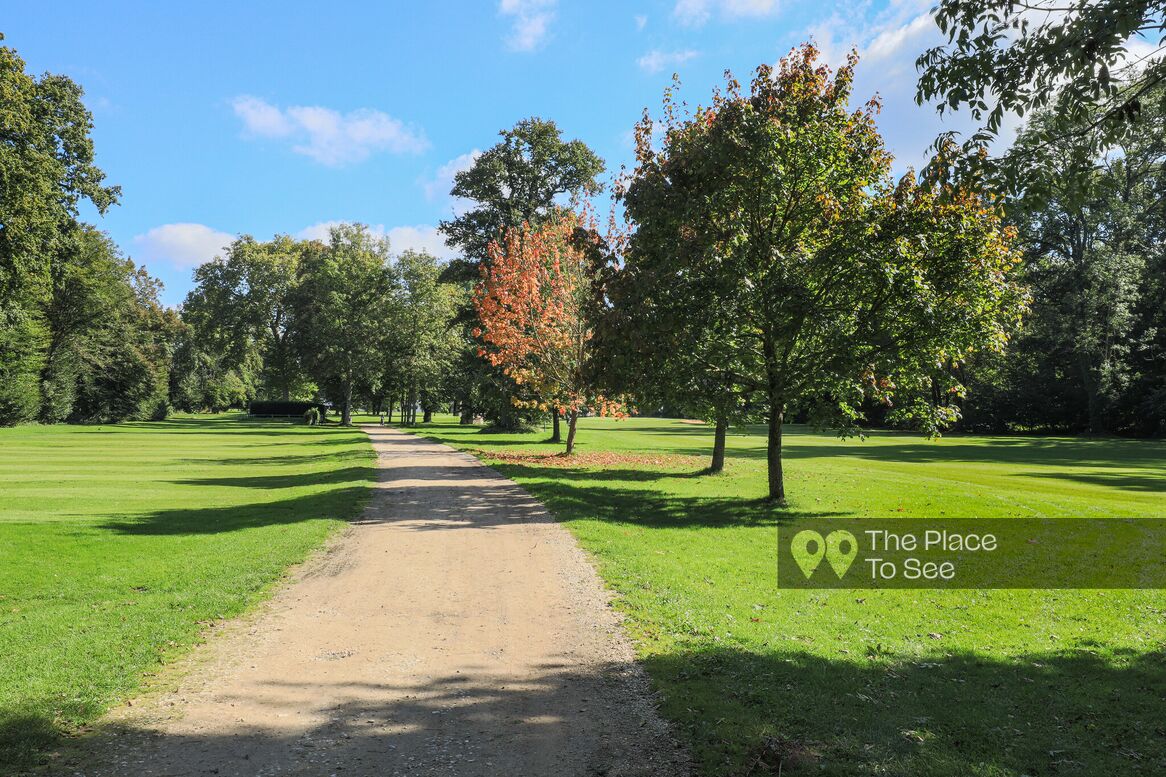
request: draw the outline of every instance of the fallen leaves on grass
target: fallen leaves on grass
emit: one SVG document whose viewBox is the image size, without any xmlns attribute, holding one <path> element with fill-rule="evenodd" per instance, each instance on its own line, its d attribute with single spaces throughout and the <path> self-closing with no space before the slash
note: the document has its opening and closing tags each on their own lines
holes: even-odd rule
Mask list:
<svg viewBox="0 0 1166 777">
<path fill-rule="evenodd" d="M 508 464 L 536 465 L 563 468 L 598 468 L 607 469 L 621 467 L 639 467 L 698 468 L 705 464 L 705 458 L 690 455 L 623 453 L 604 451 L 577 453 L 568 456 L 562 453 L 545 454 L 473 449 L 468 449 L 469 453 L 479 457 Z"/>
<path fill-rule="evenodd" d="M 820 751 L 816 745 L 779 736 L 771 736 L 766 738 L 752 750 L 748 764 L 742 773 L 746 775 L 760 775 L 793 773 L 797 774 L 817 770 L 820 758 Z"/>
</svg>

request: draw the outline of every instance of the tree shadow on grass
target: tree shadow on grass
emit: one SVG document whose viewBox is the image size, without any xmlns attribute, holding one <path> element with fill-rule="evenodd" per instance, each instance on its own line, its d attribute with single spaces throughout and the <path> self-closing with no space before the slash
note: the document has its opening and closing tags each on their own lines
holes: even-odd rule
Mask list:
<svg viewBox="0 0 1166 777">
<path fill-rule="evenodd" d="M 817 458 L 831 456 L 853 457 L 898 462 L 931 463 L 956 462 L 1063 466 L 1166 467 L 1166 443 L 1157 441 L 1100 439 L 1029 438 L 1011 437 L 980 438 L 973 442 L 963 442 L 961 437 L 945 438 L 947 442 L 937 443 L 919 438 L 888 443 L 884 441 L 887 435 L 880 434 L 877 444 L 868 445 L 858 440 L 828 444 L 802 443 L 795 434 L 787 438 L 784 455 L 789 458 Z M 731 455 L 764 458 L 764 449 L 752 450 L 730 450 Z"/>
<path fill-rule="evenodd" d="M 265 526 L 298 523 L 306 520 L 333 519 L 354 515 L 370 493 L 366 485 L 349 485 L 315 493 L 283 499 L 250 504 L 221 507 L 183 508 L 156 511 L 142 515 L 99 523 L 99 528 L 122 534 L 137 535 L 191 535 L 230 532 Z M 310 475 L 300 476 L 307 479 Z"/>
<path fill-rule="evenodd" d="M 308 454 L 295 454 L 257 457 L 249 455 L 229 457 L 227 456 L 180 459 L 178 463 L 198 466 L 215 465 L 234 466 L 247 465 L 285 465 L 316 464 L 328 462 L 351 461 L 370 461 L 373 455 L 361 448 L 347 451 L 332 451 Z"/>
<path fill-rule="evenodd" d="M 660 472 L 645 470 L 596 470 L 509 464 L 497 464 L 491 467 L 506 478 L 539 480 L 533 489 L 548 508 L 563 519 L 589 519 L 654 528 L 674 528 L 692 526 L 712 527 L 741 525 L 760 526 L 776 526 L 798 519 L 837 516 L 845 513 L 798 509 L 775 504 L 764 498 L 683 496 L 649 488 L 620 488 L 617 483 L 650 483 L 671 478 L 688 479 L 702 476 L 700 472 Z"/>
<path fill-rule="evenodd" d="M 711 645 L 705 649 L 649 655 L 644 664 L 666 695 L 665 710 L 691 738 L 707 768 L 754 764 L 754 773 L 841 775 L 910 775 L 920 777 L 1023 775 L 1152 775 L 1166 772 L 1166 654 L 1125 652 L 1106 661 L 1090 650 L 1018 655 L 1005 660 L 970 653 L 942 654 L 920 658 L 877 654 L 840 661 L 793 650 L 758 653 Z"/>
<path fill-rule="evenodd" d="M 785 460 L 833 458 L 848 458 L 888 462 L 926 464 L 959 463 L 1046 466 L 1081 466 L 1154 469 L 1166 467 L 1166 445 L 1156 442 L 1133 440 L 1110 441 L 1106 440 L 1054 441 L 1001 439 L 980 441 L 975 443 L 936 443 L 921 439 L 915 442 L 873 443 L 856 440 L 835 443 L 801 442 L 795 434 L 785 438 L 782 454 Z M 727 459 L 766 460 L 766 449 L 760 445 L 754 448 L 729 447 L 726 454 Z M 686 455 L 707 455 L 708 448 L 694 447 L 669 448 L 670 453 Z"/>
<path fill-rule="evenodd" d="M 296 433 L 296 441 L 301 442 L 310 437 L 314 437 L 313 444 L 352 444 L 355 427 L 327 426 L 309 427 L 301 421 L 270 419 L 250 419 L 243 417 L 217 417 L 213 418 L 185 418 L 160 421 L 131 421 L 93 426 L 92 431 L 107 431 L 134 430 L 160 432 L 167 434 L 189 434 L 228 435 L 234 437 L 265 437 L 286 441 L 284 435 L 290 430 Z"/>
<path fill-rule="evenodd" d="M 662 709 L 706 773 L 730 775 L 951 777 L 1155 775 L 1166 769 L 1166 661 L 1162 653 L 1124 653 L 1105 659 L 1088 650 L 1022 654 L 1004 660 L 967 652 L 906 658 L 882 653 L 837 660 L 794 650 L 757 653 L 720 645 L 650 654 L 643 662 L 663 698 Z M 225 720 L 240 720 L 226 733 L 161 734 L 130 724 L 110 725 L 65 753 L 59 773 L 98 775 L 166 775 L 196 765 L 222 775 L 252 775 L 259 763 L 273 773 L 316 773 L 486 775 L 546 775 L 567 773 L 560 754 L 571 753 L 586 773 L 671 774 L 684 758 L 643 716 L 644 707 L 626 693 L 638 680 L 627 663 L 612 662 L 590 670 L 549 662 L 534 676 L 500 677 L 467 671 L 451 676 L 424 677 L 406 673 L 381 681 L 330 683 L 325 679 L 293 678 L 251 690 L 219 692 Z M 324 723 L 263 728 L 240 718 L 233 703 L 259 703 L 276 712 L 282 707 Z M 0 743 L 30 729 L 28 720 L 0 729 Z"/>
<path fill-rule="evenodd" d="M 196 486 L 213 486 L 276 490 L 290 488 L 311 487 L 365 481 L 371 482 L 374 478 L 375 470 L 372 466 L 352 466 L 336 469 L 305 473 L 270 475 L 256 475 L 225 477 L 208 477 L 168 481 L 179 485 Z M 244 459 L 237 462 L 244 463 Z"/>
<path fill-rule="evenodd" d="M 1159 492 L 1166 493 L 1166 473 L 1149 471 L 1139 474 L 1124 472 L 1113 473 L 1097 472 L 1032 472 L 1014 473 L 1019 477 L 1049 478 L 1134 491 Z"/>
</svg>

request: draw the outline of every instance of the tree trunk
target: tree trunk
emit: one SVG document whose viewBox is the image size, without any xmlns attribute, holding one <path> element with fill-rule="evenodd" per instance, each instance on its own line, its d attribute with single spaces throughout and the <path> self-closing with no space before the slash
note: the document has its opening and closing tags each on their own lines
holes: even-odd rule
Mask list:
<svg viewBox="0 0 1166 777">
<path fill-rule="evenodd" d="M 712 460 L 708 471 L 713 474 L 722 472 L 724 468 L 726 441 L 728 422 L 727 418 L 723 416 L 718 416 L 716 420 L 714 443 L 712 455 Z"/>
<path fill-rule="evenodd" d="M 459 422 L 462 425 L 471 425 L 473 422 L 473 411 L 471 406 L 468 404 L 462 407 Z"/>
<path fill-rule="evenodd" d="M 554 443 L 558 443 L 562 442 L 561 433 L 560 414 L 556 407 L 552 412 L 553 421 L 552 422 L 552 435 L 549 442 Z"/>
<path fill-rule="evenodd" d="M 387 405 L 386 418 L 386 422 L 391 424 L 392 422 L 393 415 L 395 403 L 391 400 L 389 400 Z"/>
<path fill-rule="evenodd" d="M 784 401 L 775 398 L 770 400 L 767 452 L 769 500 L 783 504 L 785 499 L 782 460 L 782 431 L 784 408 Z"/>
<path fill-rule="evenodd" d="M 571 411 L 568 415 L 568 432 L 566 442 L 566 454 L 573 454 L 575 439 L 578 414 L 576 411 Z"/>
<path fill-rule="evenodd" d="M 1092 434 L 1101 434 L 1104 430 L 1104 425 L 1100 392 L 1100 382 L 1086 355 L 1081 355 L 1078 360 L 1083 384 L 1086 394 L 1087 419 L 1088 431 Z"/>
<path fill-rule="evenodd" d="M 341 424 L 345 426 L 351 425 L 351 410 L 352 388 L 351 382 L 346 382 L 343 387 L 343 402 Z"/>
<path fill-rule="evenodd" d="M 507 430 L 514 429 L 517 425 L 514 418 L 515 414 L 510 406 L 509 397 L 504 397 L 504 403 L 499 414 L 498 424 L 500 429 Z"/>
<path fill-rule="evenodd" d="M 433 412 L 432 408 L 427 407 L 423 409 L 423 423 L 432 423 Z"/>
</svg>

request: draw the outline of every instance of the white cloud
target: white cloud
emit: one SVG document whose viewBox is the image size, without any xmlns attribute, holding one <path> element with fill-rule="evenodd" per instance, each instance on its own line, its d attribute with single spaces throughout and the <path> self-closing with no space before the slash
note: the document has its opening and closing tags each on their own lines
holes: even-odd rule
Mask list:
<svg viewBox="0 0 1166 777">
<path fill-rule="evenodd" d="M 549 26 L 555 15 L 556 0 L 499 0 L 499 14 L 513 18 L 511 33 L 506 39 L 507 47 L 514 51 L 532 51 L 538 48 L 546 41 L 549 34 Z"/>
<path fill-rule="evenodd" d="M 398 253 L 406 249 L 412 249 L 416 251 L 425 251 L 442 260 L 448 260 L 457 256 L 457 252 L 447 245 L 443 237 L 434 226 L 423 225 L 414 226 L 400 226 L 392 228 L 387 233 L 393 250 Z"/>
<path fill-rule="evenodd" d="M 236 98 L 232 103 L 235 114 L 242 120 L 246 132 L 257 137 L 293 140 L 292 150 L 325 165 L 336 166 L 362 161 L 373 153 L 382 151 L 396 154 L 419 153 L 430 147 L 423 131 L 374 109 L 360 109 L 344 114 L 332 109 L 319 106 L 293 106 L 282 109 L 259 98 L 244 95 Z"/>
<path fill-rule="evenodd" d="M 481 150 L 475 148 L 469 152 L 455 157 L 439 167 L 433 178 L 422 181 L 422 188 L 428 201 L 435 201 L 450 195 L 456 173 L 468 170 L 481 155 Z"/>
<path fill-rule="evenodd" d="M 927 40 L 933 36 L 937 29 L 930 13 L 923 13 L 898 26 L 881 30 L 862 50 L 863 57 L 869 66 L 878 63 L 894 63 L 895 69 L 881 72 L 882 77 L 906 77 L 913 85 L 915 72 L 915 60 L 927 46 Z"/>
<path fill-rule="evenodd" d="M 315 223 L 305 228 L 296 233 L 295 238 L 302 240 L 317 240 L 325 242 L 329 241 L 331 228 L 347 222 L 340 220 L 329 220 Z M 375 237 L 385 237 L 386 231 L 383 224 L 377 225 L 369 225 L 369 230 Z"/>
<path fill-rule="evenodd" d="M 223 253 L 223 249 L 235 239 L 233 235 L 196 223 L 174 223 L 159 226 L 133 238 L 133 242 L 138 246 L 141 260 L 147 263 L 164 263 L 178 269 L 189 269 L 206 262 Z"/>
<path fill-rule="evenodd" d="M 642 31 L 645 27 L 648 21 L 648 17 L 645 15 L 635 15 L 634 20 L 636 27 L 637 31 Z"/>
<path fill-rule="evenodd" d="M 280 109 L 259 98 L 243 95 L 236 98 L 232 104 L 235 114 L 242 120 L 247 131 L 259 136 L 272 138 L 288 136 L 294 132 L 295 128 L 291 122 Z"/>
<path fill-rule="evenodd" d="M 637 59 L 637 64 L 643 70 L 649 73 L 657 73 L 666 68 L 676 67 L 698 56 L 699 52 L 691 50 L 668 52 L 653 50 Z"/>
<path fill-rule="evenodd" d="M 878 92 L 884 106 L 877 121 L 888 148 L 897 159 L 896 170 L 900 172 L 908 165 L 918 168 L 929 159 L 928 148 L 941 131 L 954 130 L 966 136 L 977 126 L 966 111 L 940 116 L 932 105 L 917 106 L 914 101 L 918 75 L 914 61 L 927 49 L 945 42 L 928 9 L 934 0 L 894 0 L 877 12 L 871 12 L 862 0 L 844 4 L 830 17 L 805 30 L 802 35 L 813 39 L 826 62 L 836 67 L 841 64 L 852 47 L 858 49 L 860 60 L 856 73 L 852 103 L 862 103 Z M 1008 115 L 1001 130 L 1002 143 L 1010 143 L 1020 120 Z"/>
<path fill-rule="evenodd" d="M 388 238 L 391 250 L 395 255 L 407 249 L 426 251 L 439 259 L 446 260 L 456 257 L 457 253 L 447 245 L 435 227 L 427 225 L 401 226 L 386 228 L 384 224 L 369 225 L 369 230 L 374 236 Z M 316 223 L 299 231 L 295 236 L 300 239 L 328 241 L 330 228 L 344 222 L 337 220 L 330 220 Z"/>
<path fill-rule="evenodd" d="M 757 18 L 767 16 L 776 12 L 778 5 L 777 0 L 676 0 L 672 15 L 684 26 L 698 27 L 706 23 L 715 10 L 722 19 L 731 20 L 742 18 Z"/>
</svg>

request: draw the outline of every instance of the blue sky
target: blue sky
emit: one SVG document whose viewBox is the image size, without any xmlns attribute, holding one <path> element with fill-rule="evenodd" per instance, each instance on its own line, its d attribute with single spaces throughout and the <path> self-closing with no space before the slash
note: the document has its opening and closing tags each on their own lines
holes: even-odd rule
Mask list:
<svg viewBox="0 0 1166 777">
<path fill-rule="evenodd" d="M 932 108 L 914 106 L 915 57 L 939 38 L 927 11 L 932 0 L 719 0 L 659 0 L 648 2 L 549 0 L 408 3 L 230 2 L 107 2 L 18 3 L 5 8 L 3 33 L 33 71 L 68 74 L 82 85 L 94 117 L 98 163 L 123 190 L 122 202 L 103 218 L 86 214 L 166 284 L 165 302 L 178 304 L 191 286 L 190 271 L 237 233 L 319 235 L 328 221 L 357 220 L 386 231 L 396 250 L 414 246 L 449 255 L 433 228 L 457 206 L 447 197 L 452 173 L 494 142 L 498 131 L 529 115 L 555 119 L 568 137 L 584 139 L 615 170 L 631 158 L 631 129 L 646 105 L 655 111 L 674 70 L 683 78 L 682 97 L 694 103 L 705 101 L 727 67 L 743 80 L 759 62 L 773 63 L 800 41 L 813 38 L 836 63 L 852 44 L 862 52 L 856 98 L 879 92 L 886 103 L 879 123 L 900 167 L 918 162 L 942 124 Z"/>
</svg>

